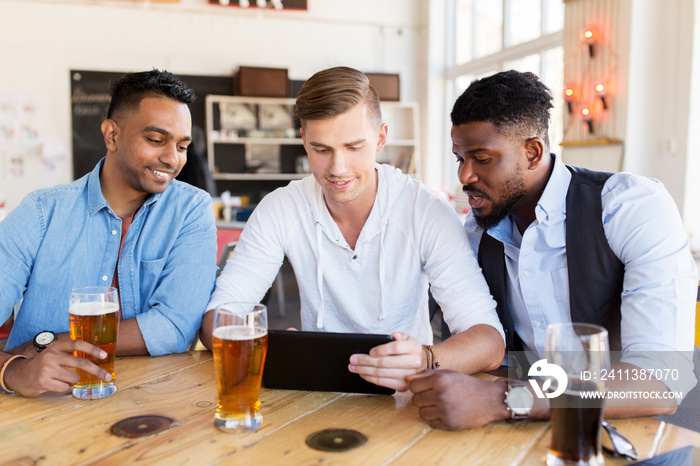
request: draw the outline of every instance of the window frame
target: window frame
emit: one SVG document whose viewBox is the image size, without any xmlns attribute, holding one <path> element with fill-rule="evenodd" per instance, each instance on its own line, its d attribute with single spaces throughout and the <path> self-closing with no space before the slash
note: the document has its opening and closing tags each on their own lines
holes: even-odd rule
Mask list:
<svg viewBox="0 0 700 466">
<path fill-rule="evenodd" d="M 465 75 L 479 75 L 490 70 L 502 71 L 505 63 L 519 59 L 534 54 L 541 54 L 550 49 L 563 46 L 563 29 L 553 32 L 542 31 L 542 36 L 530 41 L 511 46 L 507 45 L 509 41 L 508 28 L 508 19 L 511 0 L 503 0 L 503 24 L 501 31 L 502 36 L 501 40 L 503 45 L 500 51 L 490 55 L 474 59 L 468 62 L 460 64 L 455 63 L 456 11 L 456 0 L 450 0 L 448 6 L 448 27 L 447 67 L 444 75 L 446 80 L 452 82 L 459 77 Z M 548 11 L 546 0 L 542 0 L 541 17 L 541 29 L 545 28 Z M 538 75 L 542 75 L 542 68 L 543 60 L 541 60 Z M 470 34 L 475 34 L 475 29 L 473 23 Z M 472 37 L 472 46 L 476 39 Z"/>
<path fill-rule="evenodd" d="M 456 9 L 456 0 L 447 0 L 439 3 L 440 16 L 443 27 L 439 38 L 443 54 L 441 58 L 442 70 L 435 75 L 440 84 L 436 81 L 444 110 L 435 116 L 440 122 L 435 121 L 428 129 L 427 142 L 432 149 L 439 148 L 451 153 L 451 140 L 442 135 L 449 135 L 451 125 L 448 115 L 456 99 L 464 89 L 457 90 L 457 79 L 463 76 L 482 76 L 487 73 L 503 71 L 507 62 L 520 59 L 533 54 L 540 54 L 539 76 L 543 75 L 542 71 L 545 64 L 544 56 L 547 51 L 561 47 L 563 49 L 563 31 L 564 25 L 562 20 L 562 29 L 552 32 L 548 31 L 548 0 L 542 0 L 541 21 L 542 35 L 531 41 L 507 47 L 506 36 L 507 32 L 508 4 L 511 0 L 501 0 L 503 4 L 502 48 L 498 52 L 463 63 L 456 63 L 456 26 L 457 22 Z M 455 159 L 444 157 L 437 166 L 432 167 L 440 181 L 436 177 L 434 183 L 439 183 L 440 188 L 458 198 L 463 194 L 460 187 L 455 188 L 454 164 L 447 161 Z M 553 95 L 556 107 L 551 114 L 552 120 L 559 119 L 561 123 L 561 131 L 565 131 L 564 125 L 563 96 Z M 556 139 L 560 135 L 552 134 L 552 129 L 556 124 L 553 120 L 550 124 L 550 147 L 555 153 L 561 141 Z M 469 33 L 473 35 L 477 32 L 473 25 L 476 18 L 472 17 L 472 27 Z M 431 128 L 439 135 L 434 137 L 430 136 Z M 563 68 L 561 85 L 565 87 Z M 472 35 L 472 48 L 476 39 Z M 429 108 L 428 116 L 434 115 Z M 423 172 L 427 174 L 432 170 L 427 169 Z M 551 87 L 554 83 L 545 83 Z"/>
</svg>

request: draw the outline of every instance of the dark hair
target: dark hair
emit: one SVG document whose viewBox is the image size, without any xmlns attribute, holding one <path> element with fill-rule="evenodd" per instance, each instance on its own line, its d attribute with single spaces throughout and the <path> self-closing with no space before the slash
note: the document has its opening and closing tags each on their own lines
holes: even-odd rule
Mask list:
<svg viewBox="0 0 700 466">
<path fill-rule="evenodd" d="M 108 120 L 116 114 L 126 109 L 136 108 L 144 97 L 153 96 L 161 96 L 173 99 L 186 104 L 192 103 L 196 97 L 194 91 L 183 82 L 168 71 L 155 69 L 154 70 L 126 74 L 125 76 L 110 85 L 111 100 L 107 115 Z"/>
<path fill-rule="evenodd" d="M 347 112 L 361 103 L 366 103 L 370 114 L 376 119 L 377 125 L 381 125 L 381 112 L 379 98 L 374 87 L 370 85 L 368 77 L 363 73 L 350 67 L 334 67 L 316 73 L 303 84 L 296 100 L 295 115 L 304 126 L 305 120 L 320 120 L 329 119 Z"/>
<path fill-rule="evenodd" d="M 510 136 L 526 139 L 538 135 L 549 149 L 548 129 L 549 121 L 549 109 L 553 108 L 551 92 L 533 73 L 510 70 L 474 81 L 456 101 L 450 115 L 453 126 L 474 122 L 490 122 L 502 132 Z"/>
</svg>

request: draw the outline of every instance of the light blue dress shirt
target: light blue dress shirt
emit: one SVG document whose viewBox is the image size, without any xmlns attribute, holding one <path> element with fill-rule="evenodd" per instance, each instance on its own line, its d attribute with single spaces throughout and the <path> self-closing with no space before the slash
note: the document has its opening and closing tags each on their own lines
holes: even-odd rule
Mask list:
<svg viewBox="0 0 700 466">
<path fill-rule="evenodd" d="M 69 328 L 68 310 L 70 289 L 85 286 L 110 286 L 117 262 L 121 238 L 121 219 L 112 211 L 101 191 L 99 175 L 104 159 L 91 172 L 70 184 L 36 191 L 30 194 L 0 224 L 0 323 L 11 315 L 13 305 L 24 297 L 6 347 L 10 349 L 31 340 L 40 331 L 68 332 Z M 150 354 L 154 356 L 186 350 L 199 326 L 215 281 L 216 267 L 216 228 L 209 194 L 190 185 L 173 180 L 164 193 L 151 195 L 135 215 L 127 234 L 119 260 L 118 276 L 123 319 L 135 318 Z"/>
<path fill-rule="evenodd" d="M 692 353 L 694 346 L 695 303 L 698 280 L 695 264 L 689 249 L 689 241 L 674 201 L 659 181 L 627 173 L 616 173 L 607 180 L 601 192 L 603 228 L 610 247 L 625 266 L 621 310 L 621 338 L 624 361 L 642 368 L 655 368 L 666 363 L 653 356 L 678 351 L 683 352 L 686 367 L 692 374 Z M 546 328 L 550 323 L 571 322 L 566 244 L 566 200 L 571 174 L 559 157 L 553 156 L 554 168 L 535 210 L 536 219 L 521 235 L 510 215 L 487 232 L 503 244 L 506 264 L 508 308 L 513 318 L 514 326 L 526 349 L 544 355 Z M 470 211 L 465 221 L 465 227 L 474 251 L 478 251 L 482 232 Z M 689 382 L 677 388 L 687 389 Z"/>
</svg>

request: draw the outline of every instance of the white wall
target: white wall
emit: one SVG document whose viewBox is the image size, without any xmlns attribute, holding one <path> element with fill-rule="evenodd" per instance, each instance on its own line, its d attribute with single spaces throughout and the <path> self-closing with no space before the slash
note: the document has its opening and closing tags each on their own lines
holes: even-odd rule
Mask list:
<svg viewBox="0 0 700 466">
<path fill-rule="evenodd" d="M 621 19 L 621 27 L 616 31 L 619 93 L 614 99 L 622 119 L 618 127 L 620 134 L 612 135 L 623 140 L 624 152 L 620 152 L 620 146 L 590 146 L 564 149 L 564 158 L 567 162 L 603 170 L 624 170 L 661 180 L 674 199 L 683 218 L 687 230 L 695 239 L 700 238 L 700 153 L 700 137 L 696 136 L 700 117 L 697 109 L 700 103 L 700 23 L 696 26 L 700 0 L 670 0 L 662 2 L 654 0 L 615 0 Z M 619 153 L 623 155 L 622 164 L 618 161 Z"/>
<path fill-rule="evenodd" d="M 700 251 L 700 130 L 700 17 L 700 0 L 694 0 L 694 21 L 697 26 L 693 29 L 692 40 L 691 89 L 688 100 L 689 104 L 688 135 L 687 144 L 688 152 L 685 183 L 685 201 L 682 213 L 686 227 L 692 234 L 691 241 L 691 248 L 696 251 Z M 700 253 L 695 257 L 700 271 Z"/>
<path fill-rule="evenodd" d="M 424 169 L 422 173 L 422 181 L 437 190 L 449 193 L 454 191 L 454 187 L 458 184 L 454 159 L 451 149 L 449 112 L 453 102 L 446 102 L 446 85 L 445 72 L 449 47 L 446 26 L 449 22 L 448 18 L 450 14 L 446 0 L 431 0 L 426 7 L 425 17 L 428 22 L 426 42 L 427 51 L 425 65 L 422 70 L 425 81 L 425 87 L 426 103 L 423 107 L 425 117 L 422 122 L 421 133 L 427 149 L 423 151 L 423 159 L 429 163 L 429 169 Z"/>
<path fill-rule="evenodd" d="M 136 71 L 158 67 L 179 74 L 230 76 L 239 65 L 288 68 L 291 79 L 305 79 L 318 70 L 342 64 L 370 72 L 400 72 L 402 100 L 416 100 L 424 107 L 425 74 L 419 71 L 424 67 L 426 50 L 425 0 L 309 0 L 309 11 L 264 11 L 207 5 L 206 0 L 183 0 L 178 4 L 160 4 L 125 1 L 52 0 L 2 0 L 0 4 L 0 94 L 22 95 L 27 93 L 36 96 L 42 122 L 44 147 L 63 156 L 52 160 L 56 169 L 50 169 L 43 158 L 25 151 L 25 177 L 8 178 L 4 157 L 0 153 L 0 194 L 4 194 L 10 208 L 15 207 L 24 195 L 34 189 L 72 180 L 69 69 L 82 69 L 104 71 Z M 431 170 L 424 161 L 423 174 Z"/>
<path fill-rule="evenodd" d="M 647 0 L 632 2 L 630 38 L 627 133 L 625 137 L 626 151 L 623 169 L 636 173 L 656 178 L 663 182 L 682 212 L 686 203 L 685 190 L 687 162 L 692 150 L 687 146 L 689 130 L 689 102 L 693 28 L 694 16 L 692 3 L 685 0 L 670 0 L 662 2 Z"/>
</svg>

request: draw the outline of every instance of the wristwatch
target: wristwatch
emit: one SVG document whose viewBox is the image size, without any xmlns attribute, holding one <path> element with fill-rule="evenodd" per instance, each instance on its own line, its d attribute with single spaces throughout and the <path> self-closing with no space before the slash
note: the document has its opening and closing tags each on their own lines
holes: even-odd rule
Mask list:
<svg viewBox="0 0 700 466">
<path fill-rule="evenodd" d="M 37 352 L 41 352 L 51 343 L 56 340 L 56 336 L 54 332 L 45 330 L 38 333 L 34 338 L 33 343 L 36 348 Z"/>
<path fill-rule="evenodd" d="M 532 394 L 528 388 L 519 382 L 509 380 L 508 384 L 508 388 L 505 393 L 506 397 L 505 401 L 507 410 L 511 412 L 511 422 L 528 420 L 530 411 L 531 411 L 534 405 L 534 399 Z"/>
</svg>

